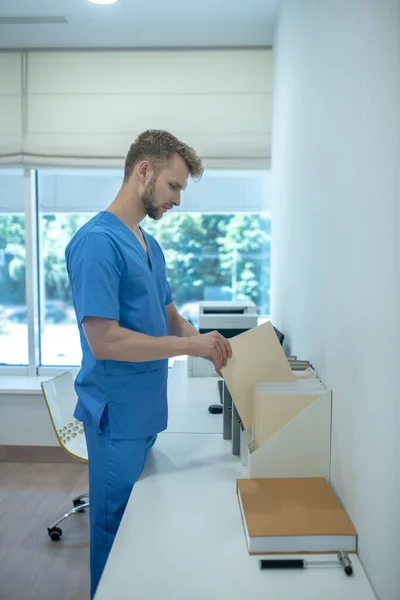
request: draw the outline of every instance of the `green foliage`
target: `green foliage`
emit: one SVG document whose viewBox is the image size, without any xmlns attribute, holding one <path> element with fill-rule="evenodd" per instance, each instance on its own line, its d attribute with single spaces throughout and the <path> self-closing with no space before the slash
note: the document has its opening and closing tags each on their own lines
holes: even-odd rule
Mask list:
<svg viewBox="0 0 400 600">
<path fill-rule="evenodd" d="M 156 222 L 146 218 L 143 224 L 144 229 L 156 237 L 165 253 L 168 277 L 171 285 L 174 301 L 178 307 L 187 302 L 193 302 L 203 299 L 226 299 L 248 297 L 255 301 L 261 312 L 269 313 L 270 249 L 270 218 L 253 214 L 181 214 L 169 215 Z M 75 232 L 89 219 L 90 215 L 55 214 L 42 216 L 40 220 L 42 257 L 44 261 L 45 293 L 48 300 L 56 299 L 71 303 L 71 298 L 64 258 L 65 247 Z M 25 237 L 23 216 L 0 216 L 0 304 L 23 304 L 25 300 Z"/>
<path fill-rule="evenodd" d="M 253 214 L 176 214 L 168 216 L 157 222 L 146 219 L 143 224 L 144 228 L 158 240 L 165 253 L 168 277 L 170 282 L 175 303 L 180 306 L 186 302 L 196 301 L 200 299 L 227 299 L 245 297 L 252 299 L 263 313 L 269 313 L 270 257 L 270 218 Z"/>
<path fill-rule="evenodd" d="M 25 303 L 25 235 L 24 216 L 6 215 L 0 217 L 0 304 L 21 304 Z"/>
<path fill-rule="evenodd" d="M 87 222 L 90 217 L 86 215 L 58 214 L 56 215 L 42 215 L 41 225 L 42 254 L 44 258 L 45 286 L 45 295 L 47 300 L 62 300 L 72 304 L 71 293 L 66 270 L 64 257 L 65 249 L 70 240 L 78 229 Z"/>
</svg>

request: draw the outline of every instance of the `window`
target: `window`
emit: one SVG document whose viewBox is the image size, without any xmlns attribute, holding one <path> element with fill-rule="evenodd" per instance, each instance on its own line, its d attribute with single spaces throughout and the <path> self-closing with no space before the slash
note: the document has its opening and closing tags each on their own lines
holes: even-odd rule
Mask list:
<svg viewBox="0 0 400 600">
<path fill-rule="evenodd" d="M 0 170 L 0 365 L 28 365 L 28 335 L 25 272 L 25 229 L 24 206 L 24 181 L 23 170 Z"/>
<path fill-rule="evenodd" d="M 81 348 L 65 263 L 65 247 L 77 230 L 95 214 L 109 205 L 121 185 L 122 175 L 120 171 L 94 170 L 43 170 L 25 173 L 33 179 L 31 204 L 34 208 L 33 225 L 37 232 L 25 247 L 24 195 L 30 186 L 24 188 L 24 173 L 16 170 L 0 171 L 0 349 L 0 363 L 8 365 L 28 365 L 28 348 L 27 303 L 25 281 L 25 254 L 33 257 L 38 270 L 33 269 L 28 301 L 39 327 L 31 327 L 29 331 L 34 340 L 30 347 L 35 349 L 35 365 L 30 365 L 31 374 L 38 369 L 78 367 L 81 361 Z M 270 250 L 269 181 L 266 173 L 261 171 L 207 171 L 200 183 L 189 182 L 187 190 L 183 192 L 181 206 L 157 221 L 146 218 L 142 226 L 158 240 L 164 251 L 174 301 L 183 316 L 197 326 L 196 318 L 199 300 L 253 300 L 261 317 L 269 316 Z"/>
</svg>

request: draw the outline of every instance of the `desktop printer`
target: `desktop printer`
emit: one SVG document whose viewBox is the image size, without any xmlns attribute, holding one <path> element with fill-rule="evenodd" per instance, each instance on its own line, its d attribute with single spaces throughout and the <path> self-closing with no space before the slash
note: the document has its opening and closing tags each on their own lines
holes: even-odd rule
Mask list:
<svg viewBox="0 0 400 600">
<path fill-rule="evenodd" d="M 219 331 L 224 337 L 228 339 L 257 326 L 258 322 L 258 317 L 255 303 L 251 301 L 203 301 L 199 303 L 199 332 L 203 334 L 213 331 Z M 202 377 L 217 376 L 214 366 L 210 361 L 202 358 L 188 356 L 188 377 Z"/>
</svg>

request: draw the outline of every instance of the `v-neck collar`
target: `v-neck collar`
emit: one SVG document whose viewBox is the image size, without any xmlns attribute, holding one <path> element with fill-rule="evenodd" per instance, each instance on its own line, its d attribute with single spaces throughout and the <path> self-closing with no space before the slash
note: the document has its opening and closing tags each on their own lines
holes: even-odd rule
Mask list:
<svg viewBox="0 0 400 600">
<path fill-rule="evenodd" d="M 103 211 L 103 215 L 108 214 L 115 218 L 118 222 L 134 239 L 136 244 L 139 245 L 140 249 L 144 256 L 146 262 L 151 272 L 153 269 L 153 262 L 151 256 L 150 245 L 148 242 L 147 235 L 140 225 L 138 226 L 142 234 L 147 249 L 147 253 L 143 247 L 140 241 L 132 230 L 114 213 L 110 211 Z"/>
<path fill-rule="evenodd" d="M 132 232 L 133 234 L 140 246 L 142 251 L 144 252 L 146 260 L 148 264 L 150 271 L 152 271 L 152 261 L 150 253 L 150 246 L 147 239 L 147 235 L 141 227 L 142 226 L 138 226 L 142 234 L 147 250 L 147 253 L 144 249 L 142 245 L 136 235 Z"/>
</svg>

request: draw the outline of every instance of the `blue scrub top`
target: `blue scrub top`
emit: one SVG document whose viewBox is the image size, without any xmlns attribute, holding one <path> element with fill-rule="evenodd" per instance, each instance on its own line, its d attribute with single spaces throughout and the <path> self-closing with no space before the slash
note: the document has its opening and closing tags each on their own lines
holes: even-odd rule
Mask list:
<svg viewBox="0 0 400 600">
<path fill-rule="evenodd" d="M 165 306 L 172 302 L 171 290 L 167 280 L 164 255 L 158 243 L 152 236 L 141 230 L 147 245 L 148 257 L 136 236 L 118 217 L 109 212 L 103 211 L 94 217 L 77 232 L 65 250 L 67 268 L 80 335 L 83 356 L 81 368 L 75 382 L 78 401 L 74 416 L 83 422 L 92 418 L 100 428 L 102 412 L 107 404 L 110 421 L 110 436 L 115 439 L 131 439 L 153 435 L 167 428 L 167 393 L 168 359 L 139 362 L 97 360 L 92 353 L 82 327 L 82 320 L 88 316 L 117 320 L 121 327 L 152 336 L 168 336 L 168 323 Z"/>
</svg>

